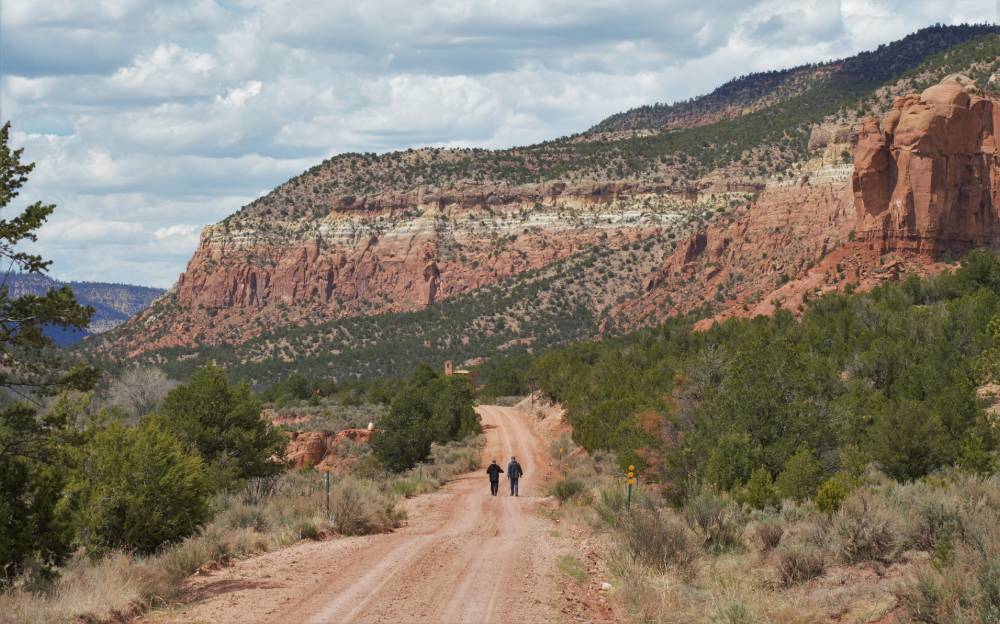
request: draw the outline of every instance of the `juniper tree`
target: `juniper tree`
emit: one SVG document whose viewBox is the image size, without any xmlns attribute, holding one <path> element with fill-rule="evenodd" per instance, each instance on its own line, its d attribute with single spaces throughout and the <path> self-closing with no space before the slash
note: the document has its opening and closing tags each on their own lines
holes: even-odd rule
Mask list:
<svg viewBox="0 0 1000 624">
<path fill-rule="evenodd" d="M 78 304 L 69 286 L 53 289 L 42 295 L 26 295 L 16 298 L 11 297 L 6 278 L 13 272 L 41 274 L 46 272 L 51 263 L 40 256 L 17 248 L 24 241 L 37 241 L 36 232 L 54 211 L 55 206 L 38 201 L 30 204 L 11 218 L 3 218 L 4 213 L 18 196 L 35 164 L 22 162 L 23 148 L 12 150 L 9 145 L 10 127 L 9 121 L 0 130 L 0 271 L 4 271 L 0 279 L 0 386 L 18 393 L 50 393 L 65 387 L 79 387 L 93 384 L 94 372 L 83 365 L 66 368 L 43 330 L 46 326 L 57 326 L 68 329 L 84 329 L 89 322 L 94 309 Z"/>
<path fill-rule="evenodd" d="M 10 126 L 8 122 L 0 130 L 0 387 L 15 398 L 27 398 L 33 401 L 8 401 L 0 410 L 0 567 L 6 579 L 17 573 L 22 562 L 31 557 L 46 563 L 54 563 L 65 557 L 69 550 L 70 534 L 57 506 L 66 477 L 65 438 L 73 435 L 69 412 L 52 408 L 41 416 L 36 409 L 34 397 L 72 387 L 84 389 L 93 383 L 94 373 L 89 367 L 79 366 L 67 369 L 51 341 L 42 331 L 46 324 L 79 329 L 87 325 L 93 310 L 79 305 L 68 287 L 53 290 L 42 296 L 29 295 L 12 299 L 5 278 L 13 271 L 41 274 L 51 265 L 39 255 L 20 250 L 17 246 L 25 241 L 35 242 L 37 231 L 54 210 L 54 205 L 34 202 L 10 218 L 4 218 L 4 212 L 18 196 L 35 164 L 21 162 L 23 150 L 9 148 Z"/>
</svg>

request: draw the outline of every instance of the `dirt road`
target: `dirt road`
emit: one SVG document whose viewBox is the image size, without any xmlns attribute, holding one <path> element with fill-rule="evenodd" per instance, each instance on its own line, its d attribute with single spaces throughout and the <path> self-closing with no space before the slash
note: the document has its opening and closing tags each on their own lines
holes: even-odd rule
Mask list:
<svg viewBox="0 0 1000 624">
<path fill-rule="evenodd" d="M 165 621 L 186 622 L 280 622 L 311 624 L 348 622 L 421 623 L 447 624 L 454 623 L 516 622 L 520 624 L 560 622 L 557 560 L 569 540 L 559 536 L 556 525 L 537 512 L 551 475 L 547 452 L 548 442 L 536 431 L 533 417 L 518 408 L 483 406 L 478 409 L 487 433 L 484 463 L 494 458 L 503 466 L 515 454 L 525 468 L 518 498 L 509 497 L 505 478 L 501 483 L 501 496 L 491 497 L 484 470 L 464 476 L 435 493 L 407 501 L 409 524 L 391 534 L 307 543 L 237 563 L 204 586 L 203 598 L 174 613 Z"/>
</svg>

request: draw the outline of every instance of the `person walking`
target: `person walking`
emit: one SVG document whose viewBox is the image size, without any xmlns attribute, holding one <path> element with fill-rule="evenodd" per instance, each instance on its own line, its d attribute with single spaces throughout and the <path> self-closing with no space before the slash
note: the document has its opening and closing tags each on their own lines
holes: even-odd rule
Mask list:
<svg viewBox="0 0 1000 624">
<path fill-rule="evenodd" d="M 500 474 L 504 472 L 502 468 L 500 468 L 495 459 L 494 459 L 487 469 L 487 473 L 489 477 L 491 493 L 492 496 L 496 496 L 498 491 Z"/>
<path fill-rule="evenodd" d="M 524 473 L 522 468 L 514 456 L 511 456 L 511 460 L 508 465 L 507 471 L 507 475 L 510 482 L 511 494 L 513 496 L 518 496 L 518 483 L 519 479 Z"/>
</svg>

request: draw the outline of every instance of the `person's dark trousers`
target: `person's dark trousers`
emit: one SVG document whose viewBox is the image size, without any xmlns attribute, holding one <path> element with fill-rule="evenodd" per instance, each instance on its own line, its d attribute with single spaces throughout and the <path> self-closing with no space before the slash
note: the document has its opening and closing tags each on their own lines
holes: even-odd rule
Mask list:
<svg viewBox="0 0 1000 624">
<path fill-rule="evenodd" d="M 518 496 L 518 480 L 516 479 L 511 479 L 510 481 L 511 495 L 514 496 Z"/>
<path fill-rule="evenodd" d="M 490 487 L 492 496 L 496 496 L 498 491 L 499 483 L 499 481 L 490 481 Z"/>
</svg>

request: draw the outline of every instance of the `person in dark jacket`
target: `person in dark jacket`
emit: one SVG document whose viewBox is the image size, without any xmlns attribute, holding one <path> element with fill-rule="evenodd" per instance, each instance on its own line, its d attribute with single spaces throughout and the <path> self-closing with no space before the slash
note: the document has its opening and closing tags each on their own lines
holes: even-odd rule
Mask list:
<svg viewBox="0 0 1000 624">
<path fill-rule="evenodd" d="M 491 492 L 492 496 L 496 496 L 498 491 L 500 474 L 504 472 L 502 468 L 500 468 L 495 459 L 494 459 L 487 469 L 487 473 L 489 477 Z"/>
<path fill-rule="evenodd" d="M 511 494 L 513 496 L 518 496 L 518 483 L 519 479 L 524 473 L 521 465 L 517 462 L 516 457 L 512 456 L 507 469 L 507 475 L 510 482 Z"/>
</svg>

